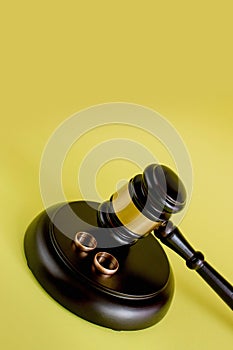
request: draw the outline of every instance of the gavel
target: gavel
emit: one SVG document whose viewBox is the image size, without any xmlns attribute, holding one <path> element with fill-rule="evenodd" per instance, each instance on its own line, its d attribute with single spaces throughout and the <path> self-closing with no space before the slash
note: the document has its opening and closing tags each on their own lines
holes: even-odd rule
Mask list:
<svg viewBox="0 0 233 350">
<path fill-rule="evenodd" d="M 171 220 L 172 216 L 184 208 L 186 201 L 186 190 L 181 180 L 171 169 L 163 165 L 152 164 L 147 166 L 143 173 L 135 176 L 125 185 L 111 196 L 109 200 L 102 203 L 87 201 L 78 201 L 59 204 L 44 211 L 33 220 L 25 234 L 24 247 L 28 265 L 37 279 L 47 292 L 57 301 L 66 308 L 77 315 L 93 323 L 116 330 L 135 330 L 149 327 L 160 321 L 168 311 L 174 293 L 174 282 L 172 270 L 166 255 L 157 238 L 185 259 L 187 267 L 196 271 L 214 290 L 231 309 L 233 308 L 233 286 L 205 261 L 202 253 L 194 250 Z"/>
<path fill-rule="evenodd" d="M 99 221 L 103 227 L 114 227 L 115 238 L 124 244 L 136 242 L 137 240 L 146 236 L 152 231 L 160 241 L 181 256 L 186 262 L 188 268 L 194 270 L 203 278 L 231 309 L 233 309 L 233 286 L 217 272 L 208 262 L 204 260 L 204 255 L 200 252 L 195 250 L 185 238 L 179 229 L 170 221 L 170 217 L 184 208 L 186 201 L 186 192 L 183 183 L 171 169 L 163 165 L 151 164 L 144 171 L 142 175 L 137 175 L 118 191 L 111 196 L 110 200 L 100 205 L 99 210 Z"/>
</svg>

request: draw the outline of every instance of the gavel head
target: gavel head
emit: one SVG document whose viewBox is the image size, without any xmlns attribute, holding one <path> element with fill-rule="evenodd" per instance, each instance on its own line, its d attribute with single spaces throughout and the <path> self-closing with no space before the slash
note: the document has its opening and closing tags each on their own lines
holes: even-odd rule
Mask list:
<svg viewBox="0 0 233 350">
<path fill-rule="evenodd" d="M 177 175 L 169 168 L 163 165 L 152 164 L 147 166 L 143 173 L 135 176 L 125 185 L 111 196 L 110 200 L 102 203 L 98 209 L 98 219 L 100 226 L 114 229 L 115 238 L 123 244 L 131 244 L 140 238 L 145 236 L 170 218 L 171 214 L 179 212 L 185 206 L 186 198 L 186 193 L 184 185 Z"/>
</svg>

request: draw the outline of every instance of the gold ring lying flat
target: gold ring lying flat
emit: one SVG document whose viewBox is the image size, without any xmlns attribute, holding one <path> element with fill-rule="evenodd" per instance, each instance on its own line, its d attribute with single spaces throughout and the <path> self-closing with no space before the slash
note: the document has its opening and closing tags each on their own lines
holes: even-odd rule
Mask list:
<svg viewBox="0 0 233 350">
<path fill-rule="evenodd" d="M 94 260 L 94 264 L 97 270 L 103 274 L 108 275 L 113 275 L 118 270 L 119 266 L 119 264 L 116 258 L 112 255 L 106 252 L 99 252 L 95 255 Z"/>
<path fill-rule="evenodd" d="M 81 250 L 81 251 L 88 252 L 95 249 L 97 245 L 97 242 L 94 236 L 89 233 L 81 231 L 82 232 L 77 232 L 74 239 L 74 242 L 77 248 Z"/>
</svg>

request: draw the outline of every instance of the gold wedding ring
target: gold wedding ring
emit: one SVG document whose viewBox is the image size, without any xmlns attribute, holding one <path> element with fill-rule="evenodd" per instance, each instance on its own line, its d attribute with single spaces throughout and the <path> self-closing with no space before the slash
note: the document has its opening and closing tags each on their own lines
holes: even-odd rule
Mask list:
<svg viewBox="0 0 233 350">
<path fill-rule="evenodd" d="M 94 265 L 99 272 L 106 275 L 111 275 L 115 274 L 119 267 L 119 264 L 116 258 L 112 255 L 106 252 L 99 252 L 95 255 L 94 260 Z"/>
<path fill-rule="evenodd" d="M 77 248 L 81 250 L 81 251 L 88 252 L 95 249 L 97 245 L 97 242 L 94 236 L 89 233 L 82 231 L 81 232 L 77 232 L 74 239 L 74 242 Z"/>
</svg>

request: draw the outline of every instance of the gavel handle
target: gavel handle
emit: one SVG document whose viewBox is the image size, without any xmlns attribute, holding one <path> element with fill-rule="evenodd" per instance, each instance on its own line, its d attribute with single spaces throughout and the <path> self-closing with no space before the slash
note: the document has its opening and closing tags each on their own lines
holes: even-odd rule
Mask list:
<svg viewBox="0 0 233 350">
<path fill-rule="evenodd" d="M 233 311 L 233 289 L 232 285 L 217 272 L 208 262 L 204 261 L 203 262 L 202 266 L 198 269 L 196 271 L 212 288 L 222 299 Z"/>
<path fill-rule="evenodd" d="M 158 229 L 154 231 L 155 236 L 160 239 L 162 243 L 166 245 L 185 259 L 188 268 L 195 270 L 209 285 L 222 299 L 233 311 L 233 286 L 214 269 L 209 263 L 204 260 L 204 256 L 200 251 L 195 251 L 182 234 L 179 229 L 175 226 L 169 221 L 165 226 L 161 225 Z"/>
</svg>

